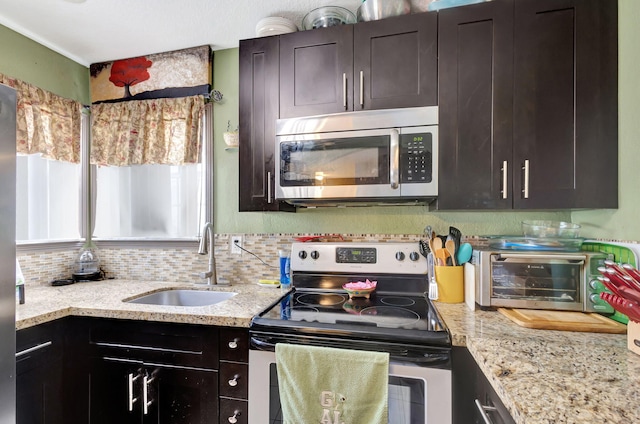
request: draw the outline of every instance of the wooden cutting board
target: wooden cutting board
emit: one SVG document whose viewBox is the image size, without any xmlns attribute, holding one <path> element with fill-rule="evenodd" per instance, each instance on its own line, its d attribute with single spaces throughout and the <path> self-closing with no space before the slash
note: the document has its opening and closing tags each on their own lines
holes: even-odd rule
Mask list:
<svg viewBox="0 0 640 424">
<path fill-rule="evenodd" d="M 526 309 L 516 309 L 498 308 L 498 311 L 515 323 L 526 328 L 567 331 L 586 332 L 595 332 L 621 334 L 625 334 L 627 330 L 627 326 L 598 314 L 567 311 L 534 310 Z"/>
</svg>

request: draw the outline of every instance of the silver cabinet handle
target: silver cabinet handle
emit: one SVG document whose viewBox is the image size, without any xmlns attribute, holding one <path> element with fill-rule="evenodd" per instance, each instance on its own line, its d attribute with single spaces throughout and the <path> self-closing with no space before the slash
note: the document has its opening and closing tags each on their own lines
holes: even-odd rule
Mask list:
<svg viewBox="0 0 640 424">
<path fill-rule="evenodd" d="M 502 168 L 501 167 L 502 177 L 502 199 L 506 199 L 508 198 L 507 187 L 508 179 L 507 181 L 508 169 L 508 163 L 507 161 L 503 161 Z"/>
<path fill-rule="evenodd" d="M 231 349 L 237 349 L 238 347 L 238 343 L 239 339 L 237 338 L 236 338 L 228 343 L 228 347 Z"/>
<path fill-rule="evenodd" d="M 228 385 L 232 387 L 236 387 L 238 383 L 238 378 L 239 380 L 240 376 L 239 374 L 235 374 L 231 380 L 228 380 Z"/>
<path fill-rule="evenodd" d="M 399 160 L 400 152 L 399 131 L 396 129 L 392 129 L 390 135 L 390 184 L 392 189 L 397 189 L 399 186 Z"/>
<path fill-rule="evenodd" d="M 528 159 L 524 161 L 524 165 L 522 169 L 524 170 L 524 187 L 522 191 L 523 193 L 523 198 L 528 200 L 529 196 L 529 180 L 530 168 L 529 161 Z"/>
<path fill-rule="evenodd" d="M 482 405 L 478 399 L 475 399 L 475 403 L 477 408 L 480 413 L 485 424 L 493 424 L 493 423 L 490 418 L 487 414 L 487 411 L 497 411 L 497 408 L 492 406 L 488 406 Z"/>
<path fill-rule="evenodd" d="M 134 410 L 133 409 L 134 404 L 138 399 L 133 396 L 134 388 L 134 381 L 138 380 L 139 376 L 137 374 L 134 378 L 134 374 L 129 372 L 128 377 L 128 408 L 130 412 Z"/>
<path fill-rule="evenodd" d="M 359 83 L 360 87 L 360 99 L 359 97 L 361 107 L 364 107 L 364 97 L 363 93 L 364 87 L 364 74 L 362 70 L 360 72 L 360 79 Z"/>
<path fill-rule="evenodd" d="M 272 202 L 272 196 L 271 177 L 271 173 L 269 170 L 267 173 L 267 201 L 270 205 Z"/>
<path fill-rule="evenodd" d="M 52 341 L 49 341 L 42 343 L 27 349 L 25 349 L 15 354 L 15 358 L 18 358 L 25 355 L 36 351 L 47 347 L 52 345 Z"/>
<path fill-rule="evenodd" d="M 228 417 L 228 422 L 232 424 L 236 424 L 238 422 L 237 417 L 242 414 L 240 410 L 235 410 L 234 413 L 234 415 L 230 417 Z"/>
<path fill-rule="evenodd" d="M 148 414 L 148 410 L 149 406 L 153 403 L 153 401 L 148 399 L 148 385 L 154 381 L 154 377 L 149 378 L 146 374 L 143 378 L 143 414 L 146 415 Z"/>
<path fill-rule="evenodd" d="M 346 111 L 347 107 L 347 78 L 346 73 L 343 73 L 343 107 Z"/>
</svg>

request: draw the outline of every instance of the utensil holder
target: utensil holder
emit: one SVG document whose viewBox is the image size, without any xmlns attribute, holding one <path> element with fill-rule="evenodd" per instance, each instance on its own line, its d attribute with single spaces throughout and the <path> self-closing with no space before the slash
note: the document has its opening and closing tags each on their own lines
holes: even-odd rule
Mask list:
<svg viewBox="0 0 640 424">
<path fill-rule="evenodd" d="M 438 301 L 444 303 L 459 303 L 464 302 L 464 266 L 435 266 L 435 275 L 438 288 Z"/>
</svg>

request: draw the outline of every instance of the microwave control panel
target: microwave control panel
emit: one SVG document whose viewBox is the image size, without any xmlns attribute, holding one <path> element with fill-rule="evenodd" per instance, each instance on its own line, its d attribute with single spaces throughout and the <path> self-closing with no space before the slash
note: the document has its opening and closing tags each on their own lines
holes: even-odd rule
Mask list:
<svg viewBox="0 0 640 424">
<path fill-rule="evenodd" d="M 401 174 L 400 179 L 401 183 L 430 183 L 433 177 L 432 166 L 432 133 L 417 133 L 415 134 L 404 134 L 400 135 L 400 162 Z"/>
</svg>

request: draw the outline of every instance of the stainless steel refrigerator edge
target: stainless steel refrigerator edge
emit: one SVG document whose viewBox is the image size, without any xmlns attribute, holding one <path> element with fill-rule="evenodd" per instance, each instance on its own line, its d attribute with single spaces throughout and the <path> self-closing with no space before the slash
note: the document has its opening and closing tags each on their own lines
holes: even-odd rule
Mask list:
<svg viewBox="0 0 640 424">
<path fill-rule="evenodd" d="M 16 420 L 16 388 L 15 343 L 15 247 L 16 185 L 15 181 L 16 169 L 16 92 L 11 88 L 0 84 L 0 341 L 0 407 L 0 424 L 14 424 Z"/>
</svg>

